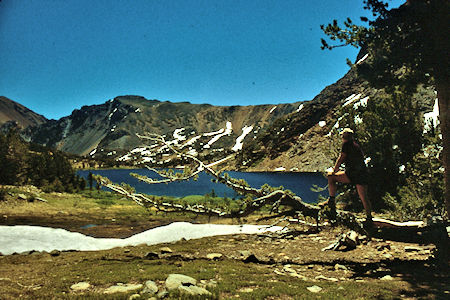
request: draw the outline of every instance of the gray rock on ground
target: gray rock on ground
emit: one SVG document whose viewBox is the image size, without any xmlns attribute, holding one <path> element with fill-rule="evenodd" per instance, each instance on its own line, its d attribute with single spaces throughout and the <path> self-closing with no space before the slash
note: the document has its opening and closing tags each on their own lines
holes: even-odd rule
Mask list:
<svg viewBox="0 0 450 300">
<path fill-rule="evenodd" d="M 170 274 L 166 280 L 165 283 L 166 288 L 170 291 L 170 290 L 174 290 L 178 288 L 180 286 L 189 286 L 196 285 L 197 281 L 197 280 L 191 277 L 181 274 Z"/>
<path fill-rule="evenodd" d="M 71 287 L 70 288 L 75 291 L 82 291 L 87 289 L 91 286 L 90 283 L 86 282 L 78 282 L 78 283 L 71 285 Z"/>
<path fill-rule="evenodd" d="M 149 280 L 145 282 L 143 292 L 142 290 L 142 294 L 148 294 L 153 295 L 157 293 L 158 291 L 158 287 L 154 281 L 150 280 Z"/>
<path fill-rule="evenodd" d="M 110 286 L 109 288 L 105 289 L 104 293 L 107 294 L 120 293 L 124 293 L 141 289 L 144 286 L 141 284 L 125 284 L 119 283 L 116 285 Z"/>
<path fill-rule="evenodd" d="M 204 288 L 193 285 L 189 286 L 187 286 L 182 285 L 178 287 L 178 290 L 183 293 L 186 293 L 190 295 L 212 295 L 211 292 L 210 292 Z"/>
</svg>

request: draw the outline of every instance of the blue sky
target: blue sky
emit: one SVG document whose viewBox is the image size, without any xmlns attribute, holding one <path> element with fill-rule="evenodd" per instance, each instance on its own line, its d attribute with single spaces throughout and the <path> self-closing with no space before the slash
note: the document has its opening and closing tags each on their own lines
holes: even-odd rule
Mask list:
<svg viewBox="0 0 450 300">
<path fill-rule="evenodd" d="M 348 0 L 296 1 L 284 0 L 256 0 L 252 1 L 218 0 L 135 0 L 131 1 L 107 0 L 30 0 L 26 1 L 4 0 L 0 2 L 0 93 L 50 118 L 58 118 L 70 114 L 73 109 L 86 105 L 102 103 L 118 95 L 134 94 L 153 99 L 222 105 L 244 105 L 289 102 L 311 99 L 326 86 L 336 81 L 349 70 L 344 58 L 355 59 L 358 49 L 348 47 L 327 51 L 320 50 L 321 32 L 319 26 L 334 19 L 343 20 L 348 16 L 355 19 L 368 14 L 363 9 L 362 1 Z M 398 6 L 402 1 L 391 1 L 393 6 Z"/>
</svg>

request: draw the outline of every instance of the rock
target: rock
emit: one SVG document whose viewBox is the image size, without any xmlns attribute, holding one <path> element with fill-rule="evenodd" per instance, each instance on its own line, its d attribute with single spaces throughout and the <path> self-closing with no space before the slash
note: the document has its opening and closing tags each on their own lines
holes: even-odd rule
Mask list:
<svg viewBox="0 0 450 300">
<path fill-rule="evenodd" d="M 188 286 L 186 286 L 182 285 L 178 287 L 178 290 L 183 293 L 186 293 L 190 295 L 212 295 L 209 291 L 204 288 L 199 287 L 194 285 Z"/>
<path fill-rule="evenodd" d="M 87 282 L 78 282 L 78 283 L 71 285 L 70 289 L 74 290 L 75 291 L 82 291 L 88 289 L 91 285 Z"/>
<path fill-rule="evenodd" d="M 60 255 L 61 252 L 58 250 L 54 250 L 49 253 L 50 255 L 55 257 Z"/>
<path fill-rule="evenodd" d="M 346 266 L 339 264 L 335 264 L 334 269 L 337 270 L 341 269 L 342 270 L 348 270 Z"/>
<path fill-rule="evenodd" d="M 254 291 L 254 289 L 250 287 L 245 287 L 247 288 L 243 288 L 239 289 L 239 292 L 248 293 L 250 293 Z"/>
<path fill-rule="evenodd" d="M 27 200 L 27 196 L 26 195 L 21 193 L 22 194 L 19 194 L 17 195 L 20 200 Z"/>
<path fill-rule="evenodd" d="M 159 249 L 161 250 L 160 251 L 162 254 L 173 253 L 173 250 L 168 247 L 163 247 Z"/>
<path fill-rule="evenodd" d="M 141 298 L 141 295 L 137 294 L 135 294 L 131 295 L 128 299 L 128 300 L 132 300 L 136 299 Z"/>
<path fill-rule="evenodd" d="M 223 254 L 219 253 L 210 253 L 206 255 L 206 258 L 210 260 L 220 260 L 223 256 Z"/>
<path fill-rule="evenodd" d="M 159 259 L 159 254 L 155 252 L 149 252 L 143 257 L 146 259 L 152 260 L 155 259 Z"/>
<path fill-rule="evenodd" d="M 394 279 L 393 277 L 389 275 L 386 275 L 381 278 L 379 279 L 381 280 L 390 281 Z"/>
<path fill-rule="evenodd" d="M 251 255 L 252 253 L 251 251 L 247 250 L 243 250 L 239 251 L 239 252 L 242 257 L 247 257 Z"/>
<path fill-rule="evenodd" d="M 107 294 L 120 293 L 124 293 L 141 289 L 144 286 L 141 284 L 123 284 L 119 283 L 106 289 L 105 289 L 104 293 Z"/>
<path fill-rule="evenodd" d="M 170 291 L 176 289 L 180 286 L 187 286 L 196 285 L 197 281 L 197 280 L 191 277 L 185 275 L 179 274 L 170 274 L 166 280 L 165 283 L 166 288 Z"/>
<path fill-rule="evenodd" d="M 158 293 L 157 296 L 159 299 L 162 299 L 168 296 L 169 293 L 166 291 L 162 291 Z"/>
<path fill-rule="evenodd" d="M 325 280 L 335 282 L 336 282 L 340 281 L 336 278 L 330 277 L 326 277 L 323 275 L 318 275 L 320 276 L 316 276 L 315 279 L 318 280 Z"/>
<path fill-rule="evenodd" d="M 243 262 L 246 263 L 259 263 L 260 261 L 254 254 L 250 254 L 249 256 L 243 259 Z"/>
<path fill-rule="evenodd" d="M 313 293 L 318 293 L 323 290 L 322 289 L 322 288 L 318 286 L 314 285 L 314 286 L 307 287 L 307 290 Z"/>
<path fill-rule="evenodd" d="M 150 280 L 149 280 L 145 282 L 143 291 L 141 292 L 144 294 L 150 294 L 152 295 L 157 293 L 158 291 L 158 287 L 154 281 Z"/>
<path fill-rule="evenodd" d="M 379 251 L 382 251 L 386 249 L 389 250 L 391 249 L 391 245 L 389 244 L 383 244 L 378 246 L 375 248 Z"/>
</svg>

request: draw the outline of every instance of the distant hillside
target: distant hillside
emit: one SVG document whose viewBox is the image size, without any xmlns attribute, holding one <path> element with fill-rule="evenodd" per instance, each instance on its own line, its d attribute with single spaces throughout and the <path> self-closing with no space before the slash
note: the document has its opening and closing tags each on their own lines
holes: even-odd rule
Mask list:
<svg viewBox="0 0 450 300">
<path fill-rule="evenodd" d="M 43 116 L 38 114 L 18 103 L 3 96 L 0 96 L 0 126 L 10 123 L 10 125 L 14 125 L 11 123 L 14 123 L 23 129 L 29 126 L 34 126 L 42 124 L 48 120 Z"/>
<path fill-rule="evenodd" d="M 154 100 L 149 100 L 139 96 L 120 96 L 99 105 L 85 106 L 78 110 L 74 110 L 72 114 L 59 120 L 51 120 L 46 123 L 27 131 L 28 138 L 37 143 L 53 147 L 66 152 L 94 157 L 106 156 L 124 161 L 128 161 L 135 157 L 144 161 L 149 161 L 157 155 L 145 147 L 149 145 L 139 139 L 135 134 L 153 133 L 165 135 L 166 139 L 174 143 L 188 143 L 187 150 L 204 155 L 233 153 L 240 150 L 242 145 L 255 138 L 259 132 L 281 117 L 297 110 L 302 102 L 274 105 L 239 106 L 215 106 L 207 104 L 193 104 L 186 102 L 173 103 Z"/>
<path fill-rule="evenodd" d="M 286 115 L 275 121 L 263 131 L 250 143 L 245 144 L 234 163 L 230 168 L 251 171 L 271 171 L 275 170 L 284 171 L 305 171 L 309 172 L 322 171 L 333 165 L 336 146 L 331 138 L 331 134 L 337 134 L 332 130 L 343 129 L 339 123 L 344 113 L 342 108 L 354 110 L 360 105 L 365 106 L 368 101 L 376 101 L 377 95 L 381 95 L 383 91 L 370 88 L 368 83 L 358 78 L 355 71 L 351 70 L 342 78 L 335 83 L 322 90 L 313 100 L 303 103 L 301 110 Z M 419 104 L 420 113 L 432 111 L 436 96 L 433 87 L 423 88 L 422 86 L 414 97 Z"/>
</svg>

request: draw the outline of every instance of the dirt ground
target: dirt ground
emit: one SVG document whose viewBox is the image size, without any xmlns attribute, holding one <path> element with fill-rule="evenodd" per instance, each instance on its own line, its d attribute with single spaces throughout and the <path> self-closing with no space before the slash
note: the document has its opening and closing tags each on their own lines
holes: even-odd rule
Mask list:
<svg viewBox="0 0 450 300">
<path fill-rule="evenodd" d="M 342 228 L 328 228 L 319 232 L 297 225 L 295 234 L 283 235 L 247 235 L 219 236 L 152 246 L 143 245 L 92 252 L 60 252 L 54 253 L 34 252 L 0 256 L 0 299 L 128 299 L 132 293 L 104 295 L 105 288 L 117 283 L 142 283 L 148 280 L 155 280 L 160 290 L 164 290 L 164 281 L 170 273 L 179 273 L 191 276 L 204 282 L 214 281 L 216 285 L 207 287 L 213 294 L 203 299 L 227 299 L 232 298 L 255 299 L 412 299 L 450 299 L 450 273 L 448 268 L 441 265 L 433 259 L 434 248 L 433 244 L 421 244 L 375 239 L 359 244 L 356 249 L 348 251 L 320 251 L 346 229 Z M 97 237 L 112 237 L 123 238 L 139 232 L 175 221 L 187 221 L 205 223 L 209 220 L 185 215 L 157 215 L 134 210 L 134 206 L 126 213 L 116 213 L 128 207 L 98 209 L 94 206 L 89 208 L 65 209 L 50 201 L 46 203 L 11 202 L 0 204 L 0 225 L 13 225 L 24 224 L 56 227 Z M 88 282 L 92 285 L 87 291 L 75 292 L 69 287 L 78 282 Z M 183 299 L 187 297 L 176 293 L 165 295 L 171 299 Z M 318 285 L 322 290 L 316 293 L 311 292 L 306 288 Z M 169 247 L 171 252 L 161 251 L 161 247 Z M 256 219 L 249 219 L 248 223 L 254 223 Z M 150 298 L 140 294 L 141 299 Z M 86 228 L 88 224 L 97 225 Z M 207 255 L 215 254 L 213 259 Z"/>
</svg>

